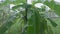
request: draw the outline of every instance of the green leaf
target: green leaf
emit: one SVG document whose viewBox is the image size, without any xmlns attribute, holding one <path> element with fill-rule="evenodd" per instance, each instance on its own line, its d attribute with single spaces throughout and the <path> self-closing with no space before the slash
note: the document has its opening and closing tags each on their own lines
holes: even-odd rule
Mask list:
<svg viewBox="0 0 60 34">
<path fill-rule="evenodd" d="M 35 8 L 29 12 L 33 11 L 32 12 L 32 15 L 28 21 L 28 25 L 32 25 L 30 26 L 28 26 L 27 30 L 27 34 L 46 34 L 44 32 L 47 28 L 47 22 L 44 17 L 43 17 L 40 15 L 38 10 L 36 9 L 38 8 Z"/>
<path fill-rule="evenodd" d="M 53 11 L 54 9 L 54 12 L 60 16 L 60 5 L 55 3 L 54 1 L 49 1 L 51 2 L 45 1 L 44 4 L 51 8 Z"/>
<path fill-rule="evenodd" d="M 54 21 L 49 18 L 47 18 L 51 23 L 53 27 L 56 27 L 57 25 Z"/>
<path fill-rule="evenodd" d="M 50 25 L 49 27 L 48 25 L 47 34 L 54 34 L 52 29 Z"/>
<path fill-rule="evenodd" d="M 21 5 L 17 5 L 13 7 L 12 6 L 12 10 L 18 9 L 20 7 L 26 8 L 26 4 L 24 3 Z"/>
<path fill-rule="evenodd" d="M 0 30 L 0 34 L 4 34 L 15 22 L 16 24 L 16 20 L 20 18 L 15 18 L 13 15 L 11 18 L 11 15 L 9 19 L 8 17 L 9 21 L 8 19 L 4 24 L 1 25 Z"/>
</svg>

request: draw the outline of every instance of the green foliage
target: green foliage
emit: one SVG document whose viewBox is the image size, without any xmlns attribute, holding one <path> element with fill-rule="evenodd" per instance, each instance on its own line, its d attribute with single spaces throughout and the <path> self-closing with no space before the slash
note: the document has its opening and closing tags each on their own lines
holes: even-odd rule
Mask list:
<svg viewBox="0 0 60 34">
<path fill-rule="evenodd" d="M 58 25 L 52 20 L 50 18 L 45 18 L 45 16 L 44 16 L 45 14 L 41 14 L 41 12 L 46 12 L 44 11 L 45 10 L 45 6 L 44 7 L 42 7 L 42 9 L 39 9 L 34 6 L 35 5 L 35 3 L 40 2 L 43 3 L 39 0 L 37 2 L 33 2 L 33 4 L 32 5 L 30 5 L 26 3 L 26 0 L 15 0 L 15 1 L 6 0 L 6 1 L 0 4 L 0 7 L 2 7 L 3 5 L 7 5 L 7 4 L 15 4 L 16 6 L 12 7 L 12 10 L 15 10 L 13 12 L 15 12 L 16 11 L 16 13 L 13 13 L 13 14 L 11 13 L 10 14 L 12 14 L 12 16 L 10 15 L 8 16 L 8 20 L 6 20 L 6 22 L 2 23 L 2 25 L 0 26 L 0 34 L 54 34 L 53 31 L 50 25 L 47 24 L 48 23 L 47 20 L 49 20 L 54 27 L 56 27 Z M 44 4 L 50 7 L 52 10 L 54 10 L 56 13 L 59 14 L 59 5 L 56 5 L 54 2 L 54 1 L 48 2 L 48 1 L 46 1 L 43 4 Z M 19 10 L 20 7 L 22 7 L 26 9 L 24 11 L 21 11 Z M 24 3 L 22 5 L 20 3 Z M 53 5 L 52 7 L 51 5 Z M 18 11 L 16 11 L 17 9 Z M 4 11 L 2 13 L 6 11 Z M 56 9 L 56 8 L 58 8 Z M 18 12 L 18 11 L 20 11 Z M 4 16 L 6 18 L 6 17 Z M 56 6 L 56 7 L 55 7 Z M 57 6 L 58 6 L 58 7 Z M 22 15 L 22 16 L 21 16 Z"/>
<path fill-rule="evenodd" d="M 58 26 L 57 25 L 54 21 L 48 18 L 48 19 L 51 23 L 53 26 L 54 27 Z"/>
<path fill-rule="evenodd" d="M 58 14 L 60 17 L 60 13 L 58 12 L 60 12 L 59 8 L 60 10 L 60 5 L 55 3 L 54 1 L 49 1 L 51 2 L 45 1 L 44 4 L 48 6 L 53 10 L 54 10 L 54 12 Z"/>
</svg>

